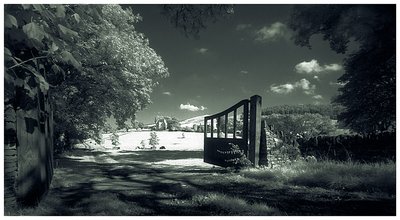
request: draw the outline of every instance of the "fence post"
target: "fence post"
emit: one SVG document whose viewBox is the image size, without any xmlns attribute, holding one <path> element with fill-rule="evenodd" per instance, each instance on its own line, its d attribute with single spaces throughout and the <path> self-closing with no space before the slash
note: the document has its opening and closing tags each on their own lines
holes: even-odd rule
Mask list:
<svg viewBox="0 0 400 220">
<path fill-rule="evenodd" d="M 261 127 L 261 111 L 262 99 L 259 95 L 255 95 L 250 98 L 250 116 L 249 145 L 249 160 L 255 165 L 253 166 L 258 166 L 259 164 L 260 143 Z"/>
<path fill-rule="evenodd" d="M 261 127 L 260 146 L 259 161 L 259 165 L 262 166 L 268 166 L 267 151 L 266 134 L 266 124 L 264 120 L 262 121 L 261 122 Z"/>
</svg>

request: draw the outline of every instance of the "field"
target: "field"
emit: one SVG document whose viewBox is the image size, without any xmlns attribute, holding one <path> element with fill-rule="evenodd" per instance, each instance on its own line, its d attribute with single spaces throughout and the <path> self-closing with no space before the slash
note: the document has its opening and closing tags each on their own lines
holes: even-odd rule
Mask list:
<svg viewBox="0 0 400 220">
<path fill-rule="evenodd" d="M 170 150 L 131 150 L 136 142 L 135 137 L 145 138 L 149 136 L 149 132 L 136 132 L 132 134 L 121 134 L 121 149 L 112 149 L 105 135 L 104 146 L 93 149 L 77 149 L 56 158 L 56 167 L 50 191 L 38 207 L 6 211 L 6 215 L 291 215 L 396 215 L 396 183 L 394 162 L 369 164 L 339 163 L 331 161 L 313 162 L 300 161 L 289 165 L 272 169 L 260 169 L 252 168 L 238 171 L 213 166 L 202 162 L 203 153 L 199 146 L 192 147 L 191 142 L 202 139 L 202 133 L 185 133 L 183 139 L 181 132 L 175 132 L 169 137 L 166 132 L 157 132 L 160 140 Z"/>
<path fill-rule="evenodd" d="M 203 149 L 204 137 L 203 133 L 187 132 L 179 132 L 157 131 L 156 133 L 160 141 L 157 147 L 158 149 L 163 145 L 166 149 L 164 150 L 191 151 L 202 151 Z M 138 150 L 137 148 L 142 146 L 140 142 L 144 141 L 146 148 L 150 148 L 149 144 L 149 140 L 151 131 L 133 131 L 129 132 L 121 132 L 117 133 L 119 137 L 119 144 L 117 145 L 120 151 L 127 150 L 131 151 L 134 150 Z M 86 141 L 85 144 L 80 144 L 76 146 L 79 148 L 87 148 L 94 149 L 111 150 L 115 146 L 111 144 L 110 134 L 103 134 L 103 142 L 100 146 L 91 140 Z"/>
</svg>

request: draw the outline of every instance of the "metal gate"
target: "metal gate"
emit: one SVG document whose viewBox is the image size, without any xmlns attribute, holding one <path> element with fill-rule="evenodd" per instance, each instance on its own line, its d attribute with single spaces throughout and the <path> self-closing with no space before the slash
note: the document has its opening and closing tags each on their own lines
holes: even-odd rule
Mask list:
<svg viewBox="0 0 400 220">
<path fill-rule="evenodd" d="M 232 145 L 237 145 L 243 152 L 253 165 L 258 166 L 260 147 L 261 125 L 261 96 L 256 95 L 241 101 L 229 108 L 219 113 L 204 118 L 204 162 L 220 166 L 226 167 L 230 165 L 229 160 L 233 159 L 238 155 L 227 153 L 232 150 Z"/>
</svg>

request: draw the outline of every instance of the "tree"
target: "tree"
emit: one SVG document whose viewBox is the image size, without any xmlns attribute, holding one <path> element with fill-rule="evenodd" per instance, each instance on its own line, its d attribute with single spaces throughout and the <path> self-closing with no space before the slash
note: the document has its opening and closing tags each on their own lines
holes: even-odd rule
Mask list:
<svg viewBox="0 0 400 220">
<path fill-rule="evenodd" d="M 318 114 L 305 113 L 307 114 L 274 114 L 268 115 L 263 117 L 268 125 L 274 125 L 275 130 L 284 132 L 282 133 L 291 140 L 295 139 L 300 136 L 306 139 L 316 136 L 321 135 L 327 135 L 332 132 L 336 129 L 335 125 L 331 119 L 327 116 L 323 116 Z"/>
<path fill-rule="evenodd" d="M 233 14 L 234 12 L 232 5 L 204 4 L 200 5 L 186 4 L 181 5 L 176 4 L 172 5 L 164 5 L 162 10 L 162 14 L 169 19 L 172 24 L 181 31 L 185 34 L 186 37 L 191 37 L 198 38 L 201 29 L 205 29 L 207 23 L 212 22 L 217 22 L 218 18 Z"/>
<path fill-rule="evenodd" d="M 174 117 L 165 117 L 165 118 L 167 122 L 167 129 L 170 131 L 176 131 L 180 129 L 181 128 L 180 123 L 178 119 Z"/>
<path fill-rule="evenodd" d="M 151 132 L 150 134 L 149 145 L 153 146 L 152 147 L 152 149 L 156 149 L 156 147 L 159 143 L 159 139 L 156 132 Z"/>
<path fill-rule="evenodd" d="M 110 136 L 111 141 L 112 145 L 117 146 L 119 143 L 119 136 L 117 132 L 118 131 L 113 130 Z"/>
<path fill-rule="evenodd" d="M 337 117 L 340 113 L 342 110 L 342 106 L 330 104 L 322 105 L 324 104 L 317 104 L 319 105 L 313 104 L 301 104 L 297 105 L 283 105 L 273 106 L 267 107 L 262 110 L 262 115 L 281 114 L 306 114 L 304 113 L 319 114 L 324 116 L 328 116 L 332 119 L 337 119 Z"/>
<path fill-rule="evenodd" d="M 168 76 L 168 71 L 161 58 L 149 45 L 148 41 L 143 34 L 136 31 L 135 24 L 141 20 L 141 16 L 133 14 L 130 8 L 124 10 L 118 5 L 6 5 L 5 10 L 5 46 L 6 76 L 7 82 L 12 82 L 25 77 L 30 74 L 42 80 L 39 84 L 50 87 L 50 97 L 54 110 L 55 136 L 66 136 L 65 140 L 72 139 L 84 139 L 90 137 L 99 140 L 101 129 L 105 126 L 106 118 L 113 115 L 119 127 L 123 127 L 126 121 L 134 117 L 136 112 L 141 110 L 151 102 L 150 95 L 158 80 Z"/>
<path fill-rule="evenodd" d="M 345 74 L 337 80 L 345 86 L 339 89 L 339 94 L 333 101 L 344 106 L 344 110 L 338 117 L 345 125 L 360 133 L 371 133 L 388 130 L 395 129 L 395 73 L 396 23 L 396 5 L 301 5 L 294 8 L 289 25 L 294 32 L 294 40 L 297 45 L 311 47 L 310 42 L 311 35 L 322 34 L 324 40 L 329 41 L 331 49 L 338 53 L 346 53 L 350 42 L 353 41 L 359 44 L 359 48 L 348 55 L 344 62 Z"/>
</svg>

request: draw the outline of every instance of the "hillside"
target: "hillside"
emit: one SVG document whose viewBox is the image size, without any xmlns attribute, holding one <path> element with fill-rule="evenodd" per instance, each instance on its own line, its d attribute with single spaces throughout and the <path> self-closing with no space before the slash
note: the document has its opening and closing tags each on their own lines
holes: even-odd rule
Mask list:
<svg viewBox="0 0 400 220">
<path fill-rule="evenodd" d="M 203 126 L 204 122 L 204 117 L 209 116 L 207 115 L 201 115 L 203 116 L 198 116 L 184 120 L 180 122 L 180 126 L 183 128 L 185 127 L 192 128 L 195 124 L 197 125 L 202 124 Z"/>
</svg>

